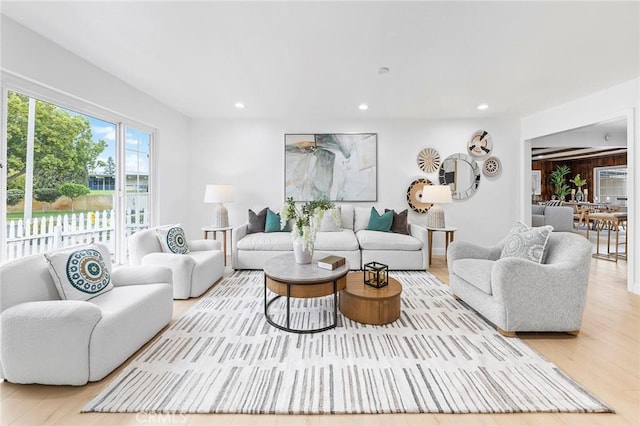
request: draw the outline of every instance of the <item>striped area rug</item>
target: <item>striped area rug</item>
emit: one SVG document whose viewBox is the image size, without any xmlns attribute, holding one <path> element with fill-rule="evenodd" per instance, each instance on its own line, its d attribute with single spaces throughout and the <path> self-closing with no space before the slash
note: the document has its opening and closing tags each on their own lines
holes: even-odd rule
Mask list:
<svg viewBox="0 0 640 426">
<path fill-rule="evenodd" d="M 338 327 L 322 333 L 301 335 L 283 332 L 269 325 L 264 318 L 264 287 L 262 271 L 242 271 L 228 276 L 199 301 L 178 321 L 133 361 L 82 410 L 86 412 L 206 413 L 281 413 L 301 414 L 360 413 L 499 413 L 522 412 L 611 412 L 609 408 L 518 339 L 502 337 L 472 311 L 454 300 L 445 284 L 426 272 L 396 272 L 391 274 L 403 285 L 401 318 L 394 323 L 383 326 L 363 325 L 339 316 Z M 313 327 L 328 320 L 327 307 L 332 312 L 333 298 L 292 299 L 293 326 Z M 274 306 L 275 321 L 284 321 L 277 311 L 283 306 Z"/>
</svg>

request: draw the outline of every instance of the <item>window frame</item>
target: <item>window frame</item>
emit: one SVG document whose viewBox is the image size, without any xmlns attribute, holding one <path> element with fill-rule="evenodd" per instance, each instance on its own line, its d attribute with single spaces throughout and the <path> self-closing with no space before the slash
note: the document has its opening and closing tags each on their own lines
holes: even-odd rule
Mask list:
<svg viewBox="0 0 640 426">
<path fill-rule="evenodd" d="M 124 232 L 124 224 L 126 184 L 124 163 L 125 159 L 125 127 L 133 128 L 150 134 L 149 191 L 150 220 L 149 227 L 155 226 L 158 211 L 155 178 L 157 150 L 157 129 L 135 119 L 74 96 L 5 71 L 0 74 L 0 86 L 2 105 L 2 114 L 0 128 L 0 196 L 2 200 L 0 204 L 0 241 L 2 245 L 0 252 L 0 263 L 7 260 L 6 236 L 6 188 L 7 140 L 6 127 L 8 99 L 8 92 L 12 91 L 86 115 L 115 124 L 117 134 L 116 139 L 117 183 L 116 187 L 117 203 L 114 207 L 117 211 L 115 222 L 116 236 L 113 257 L 114 263 L 121 264 L 127 261 L 126 240 Z"/>
</svg>

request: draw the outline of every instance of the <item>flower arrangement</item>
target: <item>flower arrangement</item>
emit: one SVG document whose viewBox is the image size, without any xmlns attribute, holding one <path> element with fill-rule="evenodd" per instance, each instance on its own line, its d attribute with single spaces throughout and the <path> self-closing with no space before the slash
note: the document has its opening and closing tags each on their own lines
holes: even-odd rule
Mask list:
<svg viewBox="0 0 640 426">
<path fill-rule="evenodd" d="M 324 214 L 327 210 L 331 210 L 332 216 L 336 224 L 340 224 L 340 218 L 339 213 L 334 204 L 324 197 L 314 200 L 306 202 L 297 207 L 295 201 L 292 197 L 288 197 L 281 213 L 281 229 L 284 229 L 289 220 L 294 220 L 294 224 L 292 230 L 292 238 L 302 237 L 304 250 L 309 251 L 313 251 L 313 244 Z"/>
</svg>

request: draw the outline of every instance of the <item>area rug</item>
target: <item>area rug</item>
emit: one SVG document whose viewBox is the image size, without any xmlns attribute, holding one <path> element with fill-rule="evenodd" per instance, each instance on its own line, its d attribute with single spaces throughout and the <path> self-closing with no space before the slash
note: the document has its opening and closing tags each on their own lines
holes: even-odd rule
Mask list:
<svg viewBox="0 0 640 426">
<path fill-rule="evenodd" d="M 241 271 L 226 277 L 134 360 L 84 408 L 84 412 L 311 414 L 351 413 L 502 413 L 525 412 L 612 412 L 608 407 L 517 338 L 504 338 L 475 313 L 453 298 L 447 286 L 427 272 L 396 272 L 391 274 L 403 285 L 401 317 L 393 323 L 382 326 L 363 325 L 339 316 L 337 328 L 317 334 L 294 334 L 278 330 L 267 323 L 264 317 L 264 277 L 262 271 Z M 293 327 L 312 327 L 332 321 L 333 297 L 315 299 L 291 299 Z M 284 321 L 284 304 L 279 301 L 273 305 L 275 321 Z"/>
</svg>

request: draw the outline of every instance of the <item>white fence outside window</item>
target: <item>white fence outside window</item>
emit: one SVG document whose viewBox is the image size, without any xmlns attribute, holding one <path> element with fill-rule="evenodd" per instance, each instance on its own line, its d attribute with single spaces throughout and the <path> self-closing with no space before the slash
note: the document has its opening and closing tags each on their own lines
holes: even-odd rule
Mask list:
<svg viewBox="0 0 640 426">
<path fill-rule="evenodd" d="M 33 254 L 37 254 L 66 247 L 95 242 L 106 245 L 113 254 L 115 247 L 115 236 L 114 209 L 84 213 L 15 220 L 7 221 L 7 260 L 15 259 Z M 143 210 L 137 211 L 131 210 L 125 216 L 125 238 L 140 230 L 148 228 L 148 216 Z"/>
</svg>

